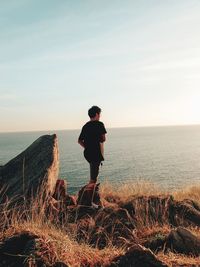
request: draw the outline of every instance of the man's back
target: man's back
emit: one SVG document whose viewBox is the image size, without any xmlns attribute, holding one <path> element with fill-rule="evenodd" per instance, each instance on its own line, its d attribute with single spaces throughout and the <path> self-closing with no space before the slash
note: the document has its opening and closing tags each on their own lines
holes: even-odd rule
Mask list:
<svg viewBox="0 0 200 267">
<path fill-rule="evenodd" d="M 101 110 L 98 106 L 93 106 L 88 110 L 88 114 L 90 118 L 90 121 L 85 124 L 82 129 L 78 139 L 78 143 L 84 148 L 84 155 L 85 159 L 89 162 L 90 166 L 90 182 L 95 183 L 96 183 L 99 172 L 99 168 L 100 164 L 104 159 L 102 151 L 103 143 L 106 140 L 105 135 L 107 133 L 103 123 L 98 120 L 100 120 L 100 116 Z"/>
<path fill-rule="evenodd" d="M 94 161 L 100 161 L 104 160 L 102 155 L 101 150 L 100 143 L 103 142 L 102 137 L 106 132 L 105 128 L 103 123 L 99 121 L 88 121 L 83 127 L 81 133 L 79 137 L 79 140 L 83 140 L 84 141 L 85 149 L 84 153 L 85 157 L 89 162 Z"/>
</svg>

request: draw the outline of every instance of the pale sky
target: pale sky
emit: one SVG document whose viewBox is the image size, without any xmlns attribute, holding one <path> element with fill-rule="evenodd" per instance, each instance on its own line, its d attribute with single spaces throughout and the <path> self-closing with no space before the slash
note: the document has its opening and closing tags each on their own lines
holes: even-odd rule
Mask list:
<svg viewBox="0 0 200 267">
<path fill-rule="evenodd" d="M 80 128 L 88 120 L 87 111 L 93 104 L 102 107 L 102 119 L 107 127 L 121 127 L 163 125 L 200 124 L 200 0 L 194 0 L 107 0 L 0 0 L 0 132 L 7 131 L 18 131 L 72 129 Z"/>
</svg>

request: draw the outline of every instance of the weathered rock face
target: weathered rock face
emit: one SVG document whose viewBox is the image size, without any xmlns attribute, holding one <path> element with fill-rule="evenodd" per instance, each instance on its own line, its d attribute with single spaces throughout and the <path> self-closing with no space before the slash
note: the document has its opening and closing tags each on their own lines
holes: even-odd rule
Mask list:
<svg viewBox="0 0 200 267">
<path fill-rule="evenodd" d="M 40 252 L 38 252 L 38 247 L 43 246 L 44 246 L 42 239 L 38 236 L 27 231 L 28 232 L 23 232 L 19 234 L 17 234 L 1 242 L 0 247 L 0 267 L 45 267 L 43 266 L 50 267 L 68 267 L 65 263 L 61 262 L 56 262 L 53 266 L 52 264 L 50 265 L 45 262 Z"/>
<path fill-rule="evenodd" d="M 92 217 L 89 216 L 82 219 L 78 220 L 77 225 L 77 240 L 80 242 L 84 241 L 93 246 L 101 249 L 106 247 L 106 246 L 111 244 L 118 247 L 127 247 L 131 244 L 136 242 L 136 236 L 134 232 L 135 227 L 134 222 L 127 210 L 119 208 L 115 209 L 111 208 L 102 208 L 97 211 Z"/>
<path fill-rule="evenodd" d="M 107 267 L 153 267 L 167 267 L 167 265 L 163 263 L 159 260 L 157 258 L 149 249 L 145 249 L 145 248 L 137 244 L 136 244 L 129 248 L 129 250 L 124 254 L 126 255 L 119 256 L 112 260 L 114 261 L 108 266 Z"/>
<path fill-rule="evenodd" d="M 164 248 L 166 244 L 167 236 L 168 235 L 161 232 L 160 233 L 156 233 L 156 235 L 150 237 L 146 240 L 144 241 L 146 242 L 142 242 L 142 245 L 147 248 L 151 249 L 153 252 L 157 252 L 164 249 Z"/>
<path fill-rule="evenodd" d="M 134 232 L 135 226 L 134 221 L 131 217 L 126 209 L 119 208 L 115 209 L 111 208 L 105 208 L 101 210 L 100 210 L 94 218 L 95 222 L 95 226 L 94 230 L 92 234 L 91 243 L 100 248 L 103 248 L 110 243 L 111 244 L 115 246 L 120 247 L 124 246 L 125 247 L 134 242 L 136 242 L 136 237 Z"/>
<path fill-rule="evenodd" d="M 199 238 L 191 233 L 190 231 L 185 228 L 181 227 L 179 227 L 175 230 L 172 230 L 169 235 L 167 239 L 166 247 L 171 249 L 172 251 L 185 254 L 188 255 L 199 256 L 200 254 L 200 238 Z"/>
<path fill-rule="evenodd" d="M 22 257 L 18 256 L 20 255 L 26 255 L 28 256 L 31 251 L 30 246 L 26 245 L 31 243 L 30 242 L 34 241 L 37 236 L 27 232 L 25 232 L 19 235 L 15 235 L 5 240 L 0 245 L 0 257 L 1 261 L 0 266 L 3 267 L 21 266 L 24 267 L 29 265 L 24 264 L 26 256 Z"/>
<path fill-rule="evenodd" d="M 99 185 L 101 184 L 92 183 L 90 183 L 81 188 L 78 194 L 77 204 L 83 206 L 89 207 L 93 205 L 93 203 L 98 206 L 102 206 L 99 193 Z"/>
<path fill-rule="evenodd" d="M 162 224 L 170 221 L 170 207 L 173 200 L 172 196 L 167 196 L 163 195 L 165 196 L 144 196 L 134 197 L 133 199 L 126 203 L 122 203 L 121 202 L 120 207 L 126 209 L 132 217 L 136 220 L 138 225 L 142 224 L 143 225 L 153 225 L 156 223 Z"/>
<path fill-rule="evenodd" d="M 22 197 L 35 197 L 39 192 L 43 183 L 45 186 L 45 191 L 53 193 L 58 175 L 59 164 L 58 155 L 58 149 L 57 138 L 55 134 L 53 135 L 44 135 L 39 138 L 31 145 L 24 151 L 5 165 L 0 168 L 0 187 L 4 194 L 1 194 L 1 198 L 0 201 L 1 203 L 7 199 Z"/>
<path fill-rule="evenodd" d="M 136 221 L 137 226 L 144 225 L 142 226 L 149 225 L 147 226 L 156 224 L 162 225 L 168 223 L 174 226 L 187 226 L 191 225 L 196 226 L 200 226 L 200 206 L 197 202 L 187 199 L 182 201 L 178 201 L 174 200 L 172 196 L 160 195 L 162 196 L 144 196 L 134 197 L 130 201 L 123 203 L 124 202 L 118 203 L 119 207 L 126 209 L 134 220 Z"/>
<path fill-rule="evenodd" d="M 200 205 L 196 202 L 191 200 L 185 199 L 187 200 L 179 201 L 174 201 L 171 206 L 170 211 L 171 215 L 171 224 L 175 225 L 176 226 L 181 225 L 185 225 L 185 226 L 189 225 L 200 226 Z"/>
</svg>

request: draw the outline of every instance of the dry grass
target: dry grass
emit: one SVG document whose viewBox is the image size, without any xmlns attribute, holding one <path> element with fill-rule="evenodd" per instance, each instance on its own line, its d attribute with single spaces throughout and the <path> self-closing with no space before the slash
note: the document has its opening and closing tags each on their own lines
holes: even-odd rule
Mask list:
<svg viewBox="0 0 200 267">
<path fill-rule="evenodd" d="M 113 257 L 123 253 L 123 249 L 117 249 L 111 246 L 104 249 L 100 250 L 93 248 L 86 244 L 79 244 L 74 240 L 65 232 L 51 225 L 30 222 L 26 221 L 28 222 L 19 223 L 1 233 L 0 239 L 8 238 L 21 233 L 28 232 L 39 237 L 37 240 L 37 256 L 42 258 L 49 267 L 57 261 L 63 262 L 69 266 L 79 267 L 80 266 L 94 266 L 96 263 L 102 266 L 109 263 Z"/>
<path fill-rule="evenodd" d="M 179 200 L 190 199 L 196 201 L 200 203 L 200 184 L 198 184 L 181 189 L 169 192 L 150 182 L 140 180 L 140 181 L 125 183 L 118 184 L 117 186 L 112 184 L 108 182 L 105 182 L 101 184 L 101 195 L 103 198 L 112 197 L 118 199 L 125 202 L 134 196 L 149 196 L 153 195 L 156 196 L 163 195 L 167 195 L 171 194 L 175 199 L 181 201 Z"/>
<path fill-rule="evenodd" d="M 134 197 L 141 196 L 160 196 L 158 195 L 168 196 L 169 192 L 166 191 L 162 190 L 155 185 L 148 182 L 139 182 L 127 184 L 123 184 L 117 187 L 113 186 L 107 182 L 101 185 L 101 192 L 102 196 L 105 200 L 109 199 L 118 199 L 118 202 L 126 202 Z M 165 263 L 170 267 L 178 267 L 182 266 L 186 267 L 200 267 L 200 257 L 187 256 L 180 254 L 176 254 L 169 252 L 167 254 L 161 251 L 157 255 L 159 259 Z M 149 239 L 149 238 L 156 237 L 160 235 L 166 236 L 172 230 L 169 224 L 161 226 L 158 224 L 141 224 L 137 231 L 137 236 L 141 243 L 143 243 Z M 194 186 L 188 187 L 181 190 L 175 191 L 170 192 L 170 193 L 174 198 L 175 200 L 180 201 L 186 199 L 190 199 L 196 201 L 200 204 L 200 185 L 196 185 Z M 188 229 L 196 236 L 200 237 L 200 227 L 189 227 Z"/>
<path fill-rule="evenodd" d="M 38 198 L 34 201 L 31 207 L 25 206 L 21 209 L 13 208 L 12 209 L 8 208 L 10 203 L 8 203 L 1 207 L 0 214 L 0 226 L 1 230 L 0 235 L 0 242 L 1 242 L 15 235 L 19 235 L 23 233 L 27 233 L 38 236 L 37 241 L 37 247 L 36 256 L 41 258 L 47 266 L 51 266 L 56 262 L 63 262 L 69 266 L 77 267 L 82 266 L 93 266 L 95 265 L 102 266 L 109 263 L 113 257 L 121 254 L 124 250 L 110 246 L 109 246 L 104 249 L 100 250 L 90 247 L 87 243 L 81 244 L 79 243 L 73 238 L 74 234 L 70 231 L 73 227 L 71 228 L 66 225 L 59 225 L 55 222 L 50 221 L 51 214 L 45 214 L 45 200 L 39 195 Z M 27 257 L 26 261 L 30 261 L 30 257 Z"/>
<path fill-rule="evenodd" d="M 200 267 L 200 257 L 185 256 L 181 254 L 175 254 L 170 252 L 166 254 L 165 254 L 161 252 L 157 254 L 158 259 L 164 262 L 170 267 Z"/>
<path fill-rule="evenodd" d="M 170 267 L 181 267 L 179 266 L 186 267 L 199 267 L 200 265 L 200 257 L 187 256 L 182 254 L 176 254 L 171 252 L 167 252 L 161 251 L 157 253 L 157 258 L 166 264 Z M 159 237 L 160 236 L 167 236 L 169 233 L 171 229 L 170 229 L 169 225 L 163 225 L 163 227 L 157 226 L 156 225 L 153 227 L 144 229 L 140 229 L 137 234 L 141 242 L 145 242 L 150 239 Z M 188 229 L 194 234 L 200 237 L 200 229 L 194 228 L 193 228 Z"/>
<path fill-rule="evenodd" d="M 193 185 L 185 188 L 181 190 L 175 191 L 173 194 L 173 195 L 177 201 L 178 200 L 189 199 L 196 201 L 200 203 L 200 184 L 195 184 L 197 185 Z"/>
<path fill-rule="evenodd" d="M 151 227 L 147 227 L 144 229 L 145 228 L 138 229 L 137 234 L 138 238 L 141 240 L 145 241 L 149 239 L 151 237 L 156 236 L 160 234 L 165 235 L 169 234 L 169 233 L 171 229 L 169 225 L 167 224 L 162 226 L 156 225 L 155 225 Z"/>
<path fill-rule="evenodd" d="M 112 197 L 113 198 L 119 199 L 124 202 L 129 201 L 130 197 L 137 196 L 142 196 L 159 195 L 163 193 L 164 193 L 164 191 L 156 185 L 152 183 L 144 181 L 135 181 L 137 182 L 122 183 L 117 185 L 117 186 L 112 184 L 108 182 L 105 182 L 101 184 L 101 194 L 102 198 Z"/>
<path fill-rule="evenodd" d="M 103 266 L 107 264 L 116 256 L 123 254 L 125 251 L 121 248 L 116 248 L 110 245 L 101 250 L 91 247 L 86 243 L 78 243 L 74 238 L 72 234 L 73 230 L 73 225 L 58 225 L 54 222 L 53 224 L 49 219 L 51 215 L 45 216 L 45 202 L 41 196 L 39 196 L 30 209 L 24 208 L 23 211 L 16 209 L 9 210 L 8 203 L 1 209 L 0 216 L 0 224 L 1 230 L 0 237 L 0 241 L 13 236 L 27 231 L 39 237 L 39 242 L 37 254 L 41 256 L 45 261 L 47 265 L 51 265 L 58 261 L 63 262 L 69 266 L 79 267 L 80 266 L 94 266 L 96 265 Z M 121 185 L 116 188 L 108 183 L 101 184 L 101 195 L 103 199 L 110 198 L 114 200 L 125 202 L 134 196 L 145 196 L 165 194 L 168 194 L 151 183 L 143 182 L 138 182 Z M 171 253 L 165 254 L 159 251 L 158 258 L 170 266 L 200 266 L 200 258 L 190 257 Z M 137 230 L 137 236 L 140 241 L 146 241 L 149 237 L 161 234 L 168 234 L 171 226 L 167 225 L 162 226 L 154 224 L 155 225 L 148 225 Z M 180 200 L 187 198 L 200 202 L 200 186 L 197 186 L 171 193 L 175 199 Z M 196 235 L 200 237 L 200 229 L 198 227 L 189 229 Z"/>
</svg>

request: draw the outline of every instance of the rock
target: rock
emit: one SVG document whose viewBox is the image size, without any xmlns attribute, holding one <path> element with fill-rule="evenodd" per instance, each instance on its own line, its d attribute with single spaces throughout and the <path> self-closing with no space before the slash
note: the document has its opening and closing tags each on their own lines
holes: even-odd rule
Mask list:
<svg viewBox="0 0 200 267">
<path fill-rule="evenodd" d="M 1 203 L 8 199 L 15 199 L 23 198 L 30 199 L 30 197 L 36 198 L 42 189 L 42 185 L 46 186 L 45 187 L 45 193 L 53 193 L 58 175 L 59 164 L 58 155 L 58 149 L 57 138 L 55 134 L 53 135 L 44 135 L 39 138 L 31 145 L 24 151 L 16 157 L 10 161 L 0 169 L 0 187 L 4 189 L 4 194 L 1 194 L 0 204 Z"/>
<path fill-rule="evenodd" d="M 119 224 L 121 225 L 119 226 L 125 226 L 129 228 L 130 229 L 135 229 L 135 225 L 133 220 L 129 214 L 126 209 L 119 208 L 115 209 L 111 208 L 106 208 L 99 210 L 99 211 L 95 217 L 96 225 L 99 226 L 104 227 L 102 226 L 111 227 L 111 229 L 114 225 Z M 112 231 L 112 229 L 109 230 Z"/>
<path fill-rule="evenodd" d="M 102 205 L 100 198 L 99 191 L 99 185 L 101 184 L 92 183 L 90 183 L 82 187 L 78 193 L 78 195 L 77 204 L 81 206 L 91 207 L 94 203 L 97 207 L 101 207 Z"/>
<path fill-rule="evenodd" d="M 6 267 L 27 266 L 25 265 L 25 261 L 26 257 L 30 254 L 27 254 L 28 250 L 30 252 L 27 245 L 28 243 L 34 241 L 37 236 L 32 234 L 28 232 L 25 232 L 18 235 L 13 236 L 3 241 L 0 246 L 0 259 L 1 259 L 0 263 L 0 267 Z"/>
<path fill-rule="evenodd" d="M 129 243 L 135 242 L 136 238 L 134 231 L 135 227 L 134 221 L 133 220 L 129 214 L 126 209 L 119 208 L 115 209 L 111 208 L 103 208 L 105 209 L 100 209 L 94 217 L 95 225 L 94 230 L 90 231 L 91 235 L 90 244 L 94 245 L 100 248 L 104 248 L 106 245 L 111 244 L 119 247 L 123 246 L 127 246 L 131 244 Z"/>
<path fill-rule="evenodd" d="M 70 213 L 70 217 L 75 219 L 72 221 L 76 221 L 85 217 L 88 217 L 88 215 L 93 216 L 95 215 L 98 210 L 102 207 L 102 205 L 99 192 L 99 185 L 101 184 L 92 183 L 90 183 L 82 187 L 78 193 L 77 203 L 77 207 L 76 208 L 71 210 Z"/>
<path fill-rule="evenodd" d="M 167 196 L 143 196 L 135 197 L 129 201 L 124 203 L 123 202 L 119 204 L 120 207 L 126 209 L 134 220 L 137 222 L 137 226 L 153 225 L 156 223 L 162 225 L 168 223 L 174 226 L 178 226 L 180 225 L 187 226 L 189 225 L 200 226 L 200 207 L 199 203 L 191 200 L 175 201 L 171 195 Z"/>
<path fill-rule="evenodd" d="M 67 267 L 69 266 L 64 263 L 62 262 L 57 262 L 52 266 L 55 267 Z"/>
<path fill-rule="evenodd" d="M 75 206 L 76 204 L 76 197 L 75 196 L 71 196 L 67 194 L 66 197 L 66 205 L 69 206 Z"/>
<path fill-rule="evenodd" d="M 56 181 L 55 190 L 53 194 L 53 198 L 58 201 L 62 203 L 63 205 L 68 206 L 72 206 L 70 205 L 74 206 L 76 205 L 76 201 L 74 197 L 67 194 L 66 189 L 67 188 L 66 181 L 62 179 L 59 179 Z"/>
<path fill-rule="evenodd" d="M 61 179 L 58 179 L 56 183 L 55 189 L 54 192 L 52 196 L 48 198 L 48 204 L 46 208 L 46 212 L 45 213 L 47 218 L 53 223 L 59 225 L 65 225 L 71 220 L 69 214 L 72 215 L 69 208 L 73 208 L 74 211 L 76 208 L 76 200 L 74 196 L 71 196 L 66 193 L 66 181 Z"/>
<path fill-rule="evenodd" d="M 198 211 L 200 211 L 200 203 L 199 203 L 196 201 L 189 199 L 185 199 L 184 202 L 188 204 Z"/>
<path fill-rule="evenodd" d="M 120 256 L 117 257 L 113 259 L 112 263 L 108 266 L 107 267 L 153 267 L 167 267 L 167 265 L 163 263 L 159 260 L 157 258 L 149 249 L 146 249 L 140 245 L 136 244 L 131 247 L 128 250 L 124 255 Z"/>
<path fill-rule="evenodd" d="M 187 226 L 192 224 L 198 226 L 200 226 L 200 206 L 197 202 L 190 200 L 185 200 L 181 201 L 174 201 L 171 205 L 170 213 L 171 215 L 171 224 L 175 226 L 182 225 L 183 225 Z"/>
<path fill-rule="evenodd" d="M 147 248 L 151 249 L 154 253 L 160 251 L 161 249 L 162 251 L 165 246 L 167 238 L 167 235 L 166 235 L 162 233 L 156 233 L 156 235 L 154 236 L 149 237 L 147 241 L 145 241 L 142 245 Z"/>
<path fill-rule="evenodd" d="M 97 212 L 98 212 L 99 208 L 87 206 L 82 206 L 72 207 L 72 206 L 67 208 L 68 222 L 71 223 L 76 223 L 79 221 L 77 220 L 84 219 L 90 217 L 94 217 Z"/>
<path fill-rule="evenodd" d="M 167 196 L 163 195 L 165 196 L 143 196 L 135 197 L 131 200 L 129 202 L 123 203 L 120 204 L 120 207 L 126 209 L 132 217 L 133 219 L 138 221 L 137 222 L 138 226 L 142 224 L 143 225 L 153 225 L 156 223 L 155 222 L 160 224 L 161 225 L 166 223 L 169 222 L 170 218 L 170 206 L 173 201 L 173 199 L 171 195 Z"/>
<path fill-rule="evenodd" d="M 95 222 L 93 218 L 92 217 L 88 217 L 88 218 L 81 219 L 77 222 L 76 227 L 77 225 L 76 231 L 77 229 L 76 239 L 77 241 L 82 243 L 83 241 L 88 244 L 89 242 L 90 244 L 91 237 L 91 233 L 93 233 L 95 228 Z"/>
<path fill-rule="evenodd" d="M 96 211 L 96 214 L 93 213 L 92 216 L 88 214 L 77 221 L 77 241 L 81 242 L 85 242 L 89 244 L 94 247 L 101 249 L 110 244 L 120 247 L 122 246 L 126 247 L 130 245 L 131 243 L 136 241 L 136 236 L 134 231 L 135 227 L 134 222 L 127 210 L 119 208 L 115 209 L 111 208 L 103 208 Z"/>
<path fill-rule="evenodd" d="M 187 229 L 182 227 L 178 227 L 176 230 L 172 230 L 167 238 L 166 244 L 166 248 L 170 248 L 173 252 L 182 253 L 188 255 L 199 256 L 200 254 L 200 238 L 199 238 L 194 235 L 188 230 Z"/>
</svg>

